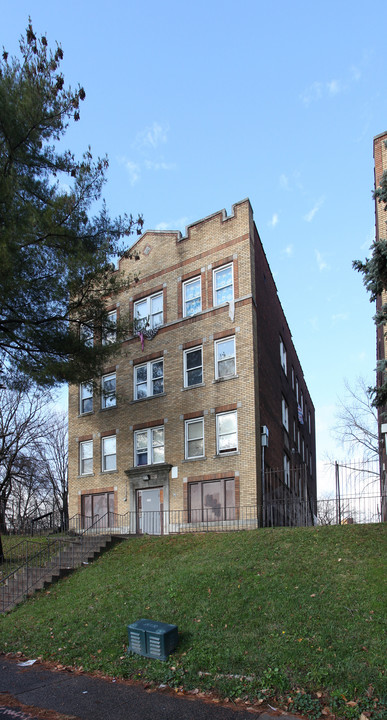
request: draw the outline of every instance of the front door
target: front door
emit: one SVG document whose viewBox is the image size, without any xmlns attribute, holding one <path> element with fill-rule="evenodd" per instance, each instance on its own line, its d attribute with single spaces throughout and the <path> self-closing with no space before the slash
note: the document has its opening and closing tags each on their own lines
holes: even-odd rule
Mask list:
<svg viewBox="0 0 387 720">
<path fill-rule="evenodd" d="M 137 503 L 138 525 L 138 530 L 140 533 L 155 534 L 157 535 L 162 533 L 162 526 L 161 517 L 162 513 L 161 508 L 161 488 L 150 488 L 148 489 L 142 489 L 137 491 Z"/>
</svg>

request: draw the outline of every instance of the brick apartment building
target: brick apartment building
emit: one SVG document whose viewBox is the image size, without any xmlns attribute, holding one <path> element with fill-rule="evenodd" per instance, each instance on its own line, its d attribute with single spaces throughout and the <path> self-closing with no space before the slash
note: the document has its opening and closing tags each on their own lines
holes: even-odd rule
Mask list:
<svg viewBox="0 0 387 720">
<path fill-rule="evenodd" d="M 378 419 L 380 446 L 380 470 L 382 505 L 382 519 L 387 521 L 387 508 L 385 499 L 387 494 L 387 427 L 386 414 L 387 408 L 383 407 L 378 410 Z M 387 150 L 386 146 L 387 138 L 387 132 L 377 135 L 374 139 L 374 157 L 375 189 L 379 186 L 384 172 L 387 172 Z M 387 238 L 387 214 L 384 208 L 384 203 L 379 203 L 376 199 L 375 204 L 375 212 L 376 240 Z M 383 360 L 387 358 L 387 341 L 385 327 L 377 326 L 377 360 Z M 376 305 L 378 311 L 383 304 L 387 303 L 387 293 L 383 292 L 382 296 L 378 297 Z M 377 372 L 377 385 L 380 386 L 383 382 L 382 373 Z"/>
<path fill-rule="evenodd" d="M 316 510 L 315 414 L 313 405 L 254 220 L 250 203 L 247 199 L 234 205 L 230 217 L 223 210 L 190 225 L 184 238 L 179 232 L 146 232 L 133 247 L 140 257 L 135 267 L 140 280 L 108 306 L 112 318 L 126 311 L 134 321 L 133 335 L 125 341 L 115 364 L 106 368 L 101 380 L 101 393 L 93 395 L 88 385 L 69 388 L 69 494 L 70 516 L 81 515 L 83 525 L 97 520 L 110 527 L 118 524 L 117 518 L 130 517 L 131 531 L 169 532 L 202 527 L 202 523 L 232 523 L 248 515 L 266 524 L 295 524 L 299 518 L 293 507 L 306 509 L 311 523 Z M 133 273 L 133 262 L 122 258 L 119 269 Z M 161 520 L 147 526 L 145 509 Z"/>
</svg>

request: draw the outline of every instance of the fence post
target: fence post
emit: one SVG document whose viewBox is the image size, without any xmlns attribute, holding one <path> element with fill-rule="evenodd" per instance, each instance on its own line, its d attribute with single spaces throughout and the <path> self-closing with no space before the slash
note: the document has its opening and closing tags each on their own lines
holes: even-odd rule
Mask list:
<svg viewBox="0 0 387 720">
<path fill-rule="evenodd" d="M 340 489 L 339 465 L 337 461 L 336 460 L 335 465 L 335 471 L 336 493 L 336 521 L 338 525 L 341 525 L 341 512 Z"/>
</svg>

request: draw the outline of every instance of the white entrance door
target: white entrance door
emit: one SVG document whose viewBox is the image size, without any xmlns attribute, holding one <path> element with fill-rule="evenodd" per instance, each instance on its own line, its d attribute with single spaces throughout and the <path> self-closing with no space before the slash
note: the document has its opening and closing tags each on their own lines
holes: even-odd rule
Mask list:
<svg viewBox="0 0 387 720">
<path fill-rule="evenodd" d="M 138 528 L 140 533 L 155 534 L 161 534 L 161 519 L 160 496 L 160 488 L 150 488 L 148 489 L 138 490 L 137 495 L 138 519 Z"/>
</svg>

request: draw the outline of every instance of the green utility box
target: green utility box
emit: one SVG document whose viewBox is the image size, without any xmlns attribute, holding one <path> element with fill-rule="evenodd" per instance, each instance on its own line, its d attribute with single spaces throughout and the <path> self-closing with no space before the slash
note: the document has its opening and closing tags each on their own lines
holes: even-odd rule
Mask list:
<svg viewBox="0 0 387 720">
<path fill-rule="evenodd" d="M 170 653 L 175 649 L 178 643 L 178 626 L 161 622 L 144 619 L 141 619 L 127 626 L 129 643 L 128 646 L 128 653 L 136 653 L 146 657 L 159 659 L 165 661 Z"/>
</svg>

